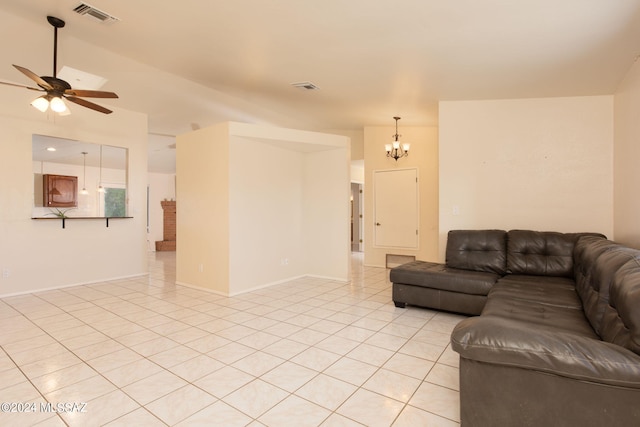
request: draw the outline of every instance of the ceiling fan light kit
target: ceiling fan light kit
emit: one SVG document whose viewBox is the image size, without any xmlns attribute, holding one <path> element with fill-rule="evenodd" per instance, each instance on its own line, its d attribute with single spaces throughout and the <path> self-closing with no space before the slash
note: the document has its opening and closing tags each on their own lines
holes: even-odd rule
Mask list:
<svg viewBox="0 0 640 427">
<path fill-rule="evenodd" d="M 5 82 L 0 82 L 0 84 L 22 87 L 36 91 L 45 92 L 45 94 L 33 100 L 30 104 L 43 113 L 50 110 L 61 115 L 69 115 L 70 111 L 64 101 L 64 99 L 87 108 L 109 115 L 112 111 L 104 107 L 84 99 L 85 97 L 102 98 L 118 98 L 118 95 L 112 92 L 92 90 L 87 90 L 73 89 L 69 83 L 61 79 L 57 78 L 57 29 L 65 27 L 65 22 L 58 18 L 48 15 L 47 20 L 54 28 L 53 76 L 39 76 L 28 69 L 14 64 L 15 68 L 36 83 L 39 88 L 21 85 Z"/>
<path fill-rule="evenodd" d="M 44 95 L 38 98 L 37 98 L 31 102 L 32 106 L 42 112 L 46 112 L 50 108 L 53 112 L 57 113 L 62 116 L 69 115 L 70 111 L 65 103 L 61 97 L 56 97 L 49 95 Z"/>
</svg>

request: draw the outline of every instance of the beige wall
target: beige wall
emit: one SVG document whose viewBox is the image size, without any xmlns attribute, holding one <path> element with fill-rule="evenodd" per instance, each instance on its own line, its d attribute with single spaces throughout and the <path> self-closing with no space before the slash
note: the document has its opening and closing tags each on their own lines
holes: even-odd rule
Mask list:
<svg viewBox="0 0 640 427">
<path fill-rule="evenodd" d="M 345 281 L 349 276 L 349 139 L 341 136 L 238 123 L 224 123 L 178 137 L 177 150 L 178 235 L 177 240 L 177 279 L 179 283 L 202 287 L 227 295 L 234 295 L 304 275 L 320 276 Z"/>
<path fill-rule="evenodd" d="M 147 272 L 147 252 L 145 234 L 146 217 L 147 119 L 145 115 L 117 109 L 110 115 L 104 115 L 78 107 L 73 108 L 71 116 L 53 118 L 39 112 L 31 107 L 21 91 L 7 91 L 0 106 L 0 242 L 0 267 L 9 277 L 0 277 L 0 295 L 23 293 L 43 289 L 74 285 L 143 274 Z M 108 229 L 104 220 L 69 220 L 63 230 L 59 220 L 31 220 L 34 194 L 31 145 L 33 133 L 129 148 L 128 213 L 134 218 L 110 221 Z"/>
<path fill-rule="evenodd" d="M 325 133 L 345 136 L 350 139 L 350 146 L 351 160 L 364 160 L 364 133 L 363 129 L 356 130 L 334 129 L 326 129 L 321 131 Z"/>
<path fill-rule="evenodd" d="M 385 266 L 386 254 L 414 255 L 418 259 L 435 261 L 438 256 L 438 127 L 403 127 L 401 122 L 399 126 L 400 141 L 411 143 L 410 155 L 397 161 L 386 157 L 385 144 L 390 143 L 395 132 L 395 127 L 364 127 L 364 170 L 365 174 L 364 197 L 364 240 L 365 264 L 373 266 Z M 419 180 L 419 212 L 420 216 L 419 231 L 419 245 L 418 250 L 375 247 L 373 240 L 374 231 L 373 216 L 373 173 L 379 170 L 400 169 L 417 167 Z"/>
<path fill-rule="evenodd" d="M 340 148 L 305 154 L 303 166 L 304 175 L 303 196 L 304 240 L 308 270 L 311 275 L 345 282 L 350 280 L 350 191 L 349 150 L 348 139 L 344 138 L 344 145 Z"/>
<path fill-rule="evenodd" d="M 613 230 L 613 96 L 594 96 L 588 97 L 449 102 L 440 102 L 440 260 L 444 258 L 446 234 L 450 229 L 515 228 L 568 232 L 587 231 L 602 232 L 611 238 Z"/>
<path fill-rule="evenodd" d="M 640 249 L 640 198 L 637 191 L 640 187 L 640 170 L 639 166 L 640 156 L 640 63 L 636 62 L 616 92 L 614 105 L 615 127 L 614 160 L 614 238 L 621 243 Z"/>
<path fill-rule="evenodd" d="M 303 191 L 303 153 L 267 144 L 251 138 L 232 137 L 230 147 L 230 199 L 229 203 L 230 219 L 229 225 L 230 241 L 230 293 L 234 294 L 288 278 L 301 276 L 307 273 L 302 237 L 303 231 L 302 203 Z"/>
<path fill-rule="evenodd" d="M 177 137 L 176 159 L 176 193 L 181 196 L 177 203 L 177 237 L 176 270 L 177 281 L 183 284 L 201 287 L 223 294 L 228 294 L 229 282 L 229 135 L 228 123 L 222 123 L 217 125 L 191 132 Z"/>
</svg>

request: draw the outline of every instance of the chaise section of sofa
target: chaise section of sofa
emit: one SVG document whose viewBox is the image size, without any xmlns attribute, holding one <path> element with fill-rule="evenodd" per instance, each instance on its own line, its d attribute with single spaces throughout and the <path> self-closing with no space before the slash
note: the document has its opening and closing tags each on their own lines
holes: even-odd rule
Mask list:
<svg viewBox="0 0 640 427">
<path fill-rule="evenodd" d="M 486 302 L 487 295 L 496 282 L 506 273 L 506 230 L 453 230 L 448 233 L 446 256 L 446 263 L 442 264 L 422 261 L 416 261 L 391 269 L 390 279 L 393 284 L 393 301 L 397 307 L 405 307 L 406 304 L 473 315 L 479 315 Z"/>
<path fill-rule="evenodd" d="M 479 314 L 486 303 L 487 294 L 501 276 L 495 273 L 453 269 L 441 264 L 419 261 L 416 261 L 403 265 L 401 269 L 393 270 L 390 274 L 393 282 L 392 297 L 396 307 L 404 308 L 408 304 L 442 310 L 468 314 Z"/>
</svg>

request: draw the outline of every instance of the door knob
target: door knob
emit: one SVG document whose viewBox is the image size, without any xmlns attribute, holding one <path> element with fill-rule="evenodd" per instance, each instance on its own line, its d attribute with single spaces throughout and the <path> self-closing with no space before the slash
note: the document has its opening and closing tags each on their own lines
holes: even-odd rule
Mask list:
<svg viewBox="0 0 640 427">
<path fill-rule="evenodd" d="M 380 226 L 382 225 L 378 222 L 377 221 L 376 226 Z"/>
</svg>

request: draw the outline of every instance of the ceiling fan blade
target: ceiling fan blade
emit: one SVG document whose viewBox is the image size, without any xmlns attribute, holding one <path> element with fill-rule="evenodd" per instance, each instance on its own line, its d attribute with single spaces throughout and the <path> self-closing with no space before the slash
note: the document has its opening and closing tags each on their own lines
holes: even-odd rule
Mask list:
<svg viewBox="0 0 640 427">
<path fill-rule="evenodd" d="M 106 98 L 118 98 L 118 95 L 112 92 L 101 91 L 91 90 L 85 90 L 69 89 L 65 90 L 64 94 L 67 95 L 81 97 Z"/>
<path fill-rule="evenodd" d="M 44 89 L 32 87 L 24 85 L 0 81 L 0 84 L 18 87 L 25 88 L 36 91 L 44 91 Z"/>
<path fill-rule="evenodd" d="M 39 76 L 34 73 L 31 71 L 23 67 L 13 64 L 13 66 L 28 77 L 35 82 L 40 86 L 48 90 L 52 90 L 54 88 Z"/>
<path fill-rule="evenodd" d="M 68 100 L 77 104 L 105 114 L 109 114 L 113 112 L 112 111 L 106 108 L 99 105 L 83 99 L 72 96 L 66 96 L 65 99 L 69 99 Z"/>
</svg>

